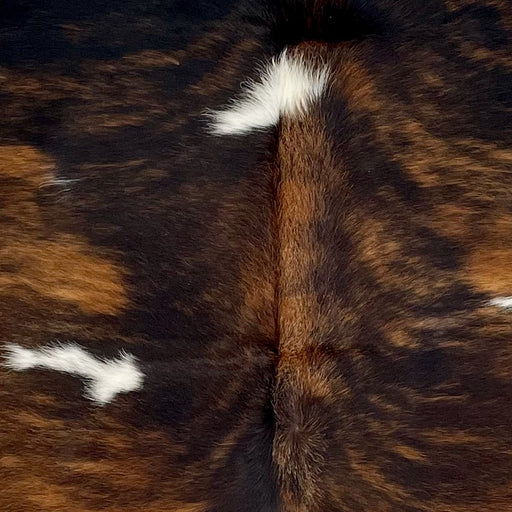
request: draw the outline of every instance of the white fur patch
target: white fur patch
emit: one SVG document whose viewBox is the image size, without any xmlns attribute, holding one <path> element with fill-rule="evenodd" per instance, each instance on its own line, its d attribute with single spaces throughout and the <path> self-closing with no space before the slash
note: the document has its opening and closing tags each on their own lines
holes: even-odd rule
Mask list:
<svg viewBox="0 0 512 512">
<path fill-rule="evenodd" d="M 118 358 L 110 360 L 101 360 L 89 354 L 81 348 L 73 344 L 58 345 L 32 349 L 27 349 L 15 344 L 9 344 L 7 348 L 4 366 L 17 371 L 23 371 L 35 368 L 52 370 L 67 373 L 87 380 L 85 396 L 101 405 L 105 404 L 113 400 L 118 393 L 125 393 L 141 389 L 144 376 L 137 366 L 133 356 L 122 352 Z"/>
<path fill-rule="evenodd" d="M 490 304 L 501 308 L 508 309 L 512 309 L 512 296 L 504 296 L 500 297 L 497 297 L 489 301 Z"/>
<path fill-rule="evenodd" d="M 253 130 L 264 129 L 277 124 L 281 116 L 295 116 L 304 114 L 311 103 L 321 97 L 327 86 L 329 75 L 329 71 L 327 67 L 316 68 L 304 61 L 301 57 L 291 56 L 284 51 L 278 58 L 274 58 L 265 68 L 259 81 L 251 81 L 246 84 L 239 100 L 233 101 L 231 105 L 224 109 L 208 113 L 211 118 L 210 129 L 213 134 L 220 135 L 243 134 Z"/>
<path fill-rule="evenodd" d="M 43 182 L 40 187 L 49 186 L 55 186 L 62 187 L 66 189 L 69 189 L 72 184 L 79 181 L 79 179 L 56 178 L 55 178 L 53 178 Z"/>
</svg>

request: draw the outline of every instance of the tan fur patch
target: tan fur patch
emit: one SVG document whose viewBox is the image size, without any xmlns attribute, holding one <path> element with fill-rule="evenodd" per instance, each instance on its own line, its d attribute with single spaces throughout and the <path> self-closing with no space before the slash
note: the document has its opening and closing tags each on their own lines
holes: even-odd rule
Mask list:
<svg viewBox="0 0 512 512">
<path fill-rule="evenodd" d="M 127 306 L 128 301 L 123 282 L 124 278 L 118 265 L 107 258 L 97 255 L 91 247 L 77 236 L 52 232 L 44 220 L 36 196 L 40 188 L 51 184 L 54 178 L 55 163 L 44 153 L 31 146 L 0 146 L 0 177 L 15 177 L 23 180 L 17 187 L 11 186 L 10 194 L 4 197 L 2 214 L 12 220 L 4 225 L 3 242 L 0 252 L 2 267 L 0 271 L 0 296 L 16 296 L 23 298 L 30 290 L 44 297 L 74 304 L 85 313 L 115 315 Z"/>
<path fill-rule="evenodd" d="M 487 225 L 486 233 L 477 246 L 471 252 L 467 260 L 467 279 L 480 291 L 494 295 L 512 295 L 512 242 L 511 238 L 512 228 L 512 215 L 496 217 L 493 224 Z"/>
<path fill-rule="evenodd" d="M 14 242 L 7 247 L 0 249 L 0 257 L 4 264 L 11 265 L 17 270 L 0 274 L 0 295 L 18 295 L 22 298 L 27 288 L 55 300 L 60 300 L 76 304 L 84 313 L 115 315 L 127 306 L 128 302 L 122 277 L 116 265 L 91 253 L 87 246 L 70 236 L 60 236 L 56 240 L 46 241 Z"/>
</svg>

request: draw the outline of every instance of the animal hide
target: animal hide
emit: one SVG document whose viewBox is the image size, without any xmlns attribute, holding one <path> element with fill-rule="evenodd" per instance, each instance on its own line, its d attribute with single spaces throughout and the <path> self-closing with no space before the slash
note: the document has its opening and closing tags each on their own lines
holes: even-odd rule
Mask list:
<svg viewBox="0 0 512 512">
<path fill-rule="evenodd" d="M 512 4 L 507 0 L 1 0 L 0 5 L 0 449 L 0 512 L 512 512 Z"/>
</svg>

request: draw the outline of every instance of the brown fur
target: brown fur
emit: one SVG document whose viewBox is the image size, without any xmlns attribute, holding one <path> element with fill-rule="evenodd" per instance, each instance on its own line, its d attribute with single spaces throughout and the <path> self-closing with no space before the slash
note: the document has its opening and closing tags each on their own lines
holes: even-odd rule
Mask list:
<svg viewBox="0 0 512 512">
<path fill-rule="evenodd" d="M 12 512 L 368 512 L 512 512 L 512 312 L 489 303 L 495 297 L 512 295 L 511 197 L 512 181 L 512 9 L 506 0 L 389 1 L 385 0 L 281 0 L 277 2 L 129 2 L 82 11 L 79 2 L 36 9 L 28 2 L 10 0 L 0 7 L 0 90 L 4 110 L 0 138 L 0 342 L 35 347 L 71 340 L 98 357 L 112 357 L 122 349 L 134 355 L 145 376 L 143 390 L 121 395 L 102 408 L 85 399 L 79 378 L 52 371 L 0 371 L 0 510 Z M 204 111 L 224 105 L 238 94 L 240 81 L 257 77 L 259 64 L 286 47 L 313 63 L 330 66 L 330 87 L 302 118 L 283 118 L 277 128 L 240 137 L 213 137 L 207 133 Z"/>
</svg>

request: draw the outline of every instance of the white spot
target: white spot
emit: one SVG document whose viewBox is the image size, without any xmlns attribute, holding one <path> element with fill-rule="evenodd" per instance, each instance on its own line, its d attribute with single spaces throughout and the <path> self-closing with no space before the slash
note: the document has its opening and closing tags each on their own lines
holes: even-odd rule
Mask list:
<svg viewBox="0 0 512 512">
<path fill-rule="evenodd" d="M 243 134 L 256 129 L 264 129 L 277 124 L 281 116 L 294 116 L 304 114 L 311 103 L 321 97 L 327 87 L 329 72 L 327 67 L 316 68 L 312 65 L 305 62 L 301 57 L 289 55 L 284 51 L 278 58 L 274 58 L 264 69 L 260 80 L 256 82 L 250 80 L 245 86 L 240 99 L 232 102 L 230 106 L 224 109 L 207 113 L 211 117 L 210 130 L 215 135 Z"/>
<path fill-rule="evenodd" d="M 110 360 L 101 360 L 89 354 L 77 345 L 71 344 L 51 346 L 34 349 L 27 349 L 15 344 L 8 344 L 5 359 L 5 366 L 16 371 L 23 371 L 35 368 L 52 370 L 67 373 L 87 380 L 85 396 L 101 405 L 108 403 L 113 399 L 117 393 L 125 393 L 141 389 L 144 376 L 137 366 L 133 356 L 122 352 L 118 358 Z"/>
<path fill-rule="evenodd" d="M 51 186 L 61 187 L 67 190 L 68 190 L 73 183 L 80 181 L 79 179 L 56 178 L 55 177 L 46 180 L 41 183 L 40 188 L 44 187 Z"/>
<path fill-rule="evenodd" d="M 512 309 L 512 296 L 504 296 L 500 297 L 497 297 L 489 301 L 490 304 L 499 307 L 506 309 Z"/>
</svg>

